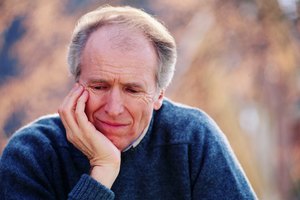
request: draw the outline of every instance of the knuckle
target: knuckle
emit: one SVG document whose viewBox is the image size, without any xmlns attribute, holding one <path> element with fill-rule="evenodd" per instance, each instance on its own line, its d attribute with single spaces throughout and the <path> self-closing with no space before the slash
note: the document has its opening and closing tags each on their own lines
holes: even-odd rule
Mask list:
<svg viewBox="0 0 300 200">
<path fill-rule="evenodd" d="M 80 143 L 80 142 L 79 138 L 75 136 L 76 137 L 72 137 L 72 144 L 76 146 L 81 146 L 79 145 Z"/>
<path fill-rule="evenodd" d="M 68 113 L 66 107 L 62 107 L 62 106 L 58 108 L 58 113 L 62 115 L 66 115 Z"/>
<path fill-rule="evenodd" d="M 68 141 L 72 142 L 73 141 L 73 137 L 72 134 L 68 133 L 66 135 Z"/>
<path fill-rule="evenodd" d="M 58 113 L 61 114 L 62 114 L 63 109 L 61 108 L 63 107 L 59 107 L 58 109 Z"/>
<path fill-rule="evenodd" d="M 67 135 L 67 140 L 73 144 L 74 144 L 74 145 L 79 143 L 79 141 L 78 137 L 75 136 L 77 135 L 75 135 L 71 133 L 72 134 L 67 134 L 66 137 Z"/>
</svg>

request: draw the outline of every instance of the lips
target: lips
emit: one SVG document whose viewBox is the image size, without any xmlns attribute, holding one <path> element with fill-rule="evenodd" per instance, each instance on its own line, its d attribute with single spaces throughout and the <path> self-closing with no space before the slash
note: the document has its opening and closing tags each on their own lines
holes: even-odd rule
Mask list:
<svg viewBox="0 0 300 200">
<path fill-rule="evenodd" d="M 94 124 L 97 129 L 105 135 L 107 136 L 112 135 L 123 135 L 125 132 L 126 134 L 127 129 L 130 124 L 131 123 L 126 122 L 114 121 L 110 120 L 106 120 L 98 119 L 96 118 L 95 124 Z"/>
<path fill-rule="evenodd" d="M 126 126 L 129 124 L 125 123 L 114 122 L 108 121 L 104 121 L 100 120 L 101 123 L 109 126 L 113 126 L 117 127 L 122 126 Z"/>
</svg>

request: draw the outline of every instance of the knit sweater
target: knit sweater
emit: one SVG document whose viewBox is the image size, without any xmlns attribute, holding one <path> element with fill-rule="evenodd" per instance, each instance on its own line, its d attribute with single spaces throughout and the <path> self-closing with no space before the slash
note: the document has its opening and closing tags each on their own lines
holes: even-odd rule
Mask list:
<svg viewBox="0 0 300 200">
<path fill-rule="evenodd" d="M 109 189 L 89 176 L 90 165 L 88 159 L 67 140 L 64 127 L 58 115 L 51 115 L 43 117 L 17 131 L 10 140 L 3 153 L 0 162 L 0 199 L 109 199 L 118 199 L 127 200 L 141 199 L 145 200 L 194 199 L 257 199 L 247 179 L 229 145 L 227 139 L 210 117 L 200 110 L 175 104 L 165 99 L 160 110 L 154 112 L 147 132 L 139 145 L 121 153 L 121 167 L 120 172 L 111 189 Z"/>
</svg>

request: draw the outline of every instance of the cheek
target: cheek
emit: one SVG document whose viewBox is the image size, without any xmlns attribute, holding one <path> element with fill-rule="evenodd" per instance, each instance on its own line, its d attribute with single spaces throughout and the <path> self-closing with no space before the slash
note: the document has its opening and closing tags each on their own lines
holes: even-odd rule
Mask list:
<svg viewBox="0 0 300 200">
<path fill-rule="evenodd" d="M 138 117 L 140 117 L 139 122 L 137 125 L 137 129 L 140 130 L 137 132 L 140 132 L 144 130 L 148 125 L 150 122 L 152 116 L 153 110 L 152 108 L 147 108 L 149 109 L 144 108 L 144 109 L 140 116 Z"/>
<path fill-rule="evenodd" d="M 134 109 L 136 114 L 135 117 L 137 117 L 142 124 L 140 124 L 144 126 L 143 122 L 144 123 L 148 123 L 148 122 L 151 118 L 153 110 L 153 104 L 152 102 L 144 99 L 145 100 L 140 101 L 139 103 L 135 103 L 133 106 Z"/>
<path fill-rule="evenodd" d="M 153 98 L 153 96 L 151 95 L 143 95 L 143 96 L 139 98 L 140 103 L 144 105 L 143 106 L 147 107 L 152 106 Z"/>
<path fill-rule="evenodd" d="M 90 121 L 91 120 L 93 119 L 91 119 L 94 112 L 100 107 L 101 103 L 100 99 L 96 96 L 90 93 L 89 97 L 86 104 L 86 108 L 85 111 Z"/>
</svg>

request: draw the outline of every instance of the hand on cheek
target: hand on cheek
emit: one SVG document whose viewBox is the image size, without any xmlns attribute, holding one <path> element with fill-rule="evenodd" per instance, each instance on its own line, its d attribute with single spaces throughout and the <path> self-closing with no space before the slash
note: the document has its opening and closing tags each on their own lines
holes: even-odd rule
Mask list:
<svg viewBox="0 0 300 200">
<path fill-rule="evenodd" d="M 120 155 L 120 151 L 115 147 L 111 141 L 95 128 L 93 124 L 89 121 L 87 116 L 85 113 L 85 107 L 89 97 L 88 91 L 84 89 L 85 88 L 77 83 L 65 98 L 62 103 L 58 110 L 59 114 L 64 125 L 66 130 L 67 139 L 77 148 L 86 155 L 90 162 L 91 168 L 91 176 L 103 184 L 110 188 L 117 176 L 118 175 L 121 161 Z"/>
</svg>

